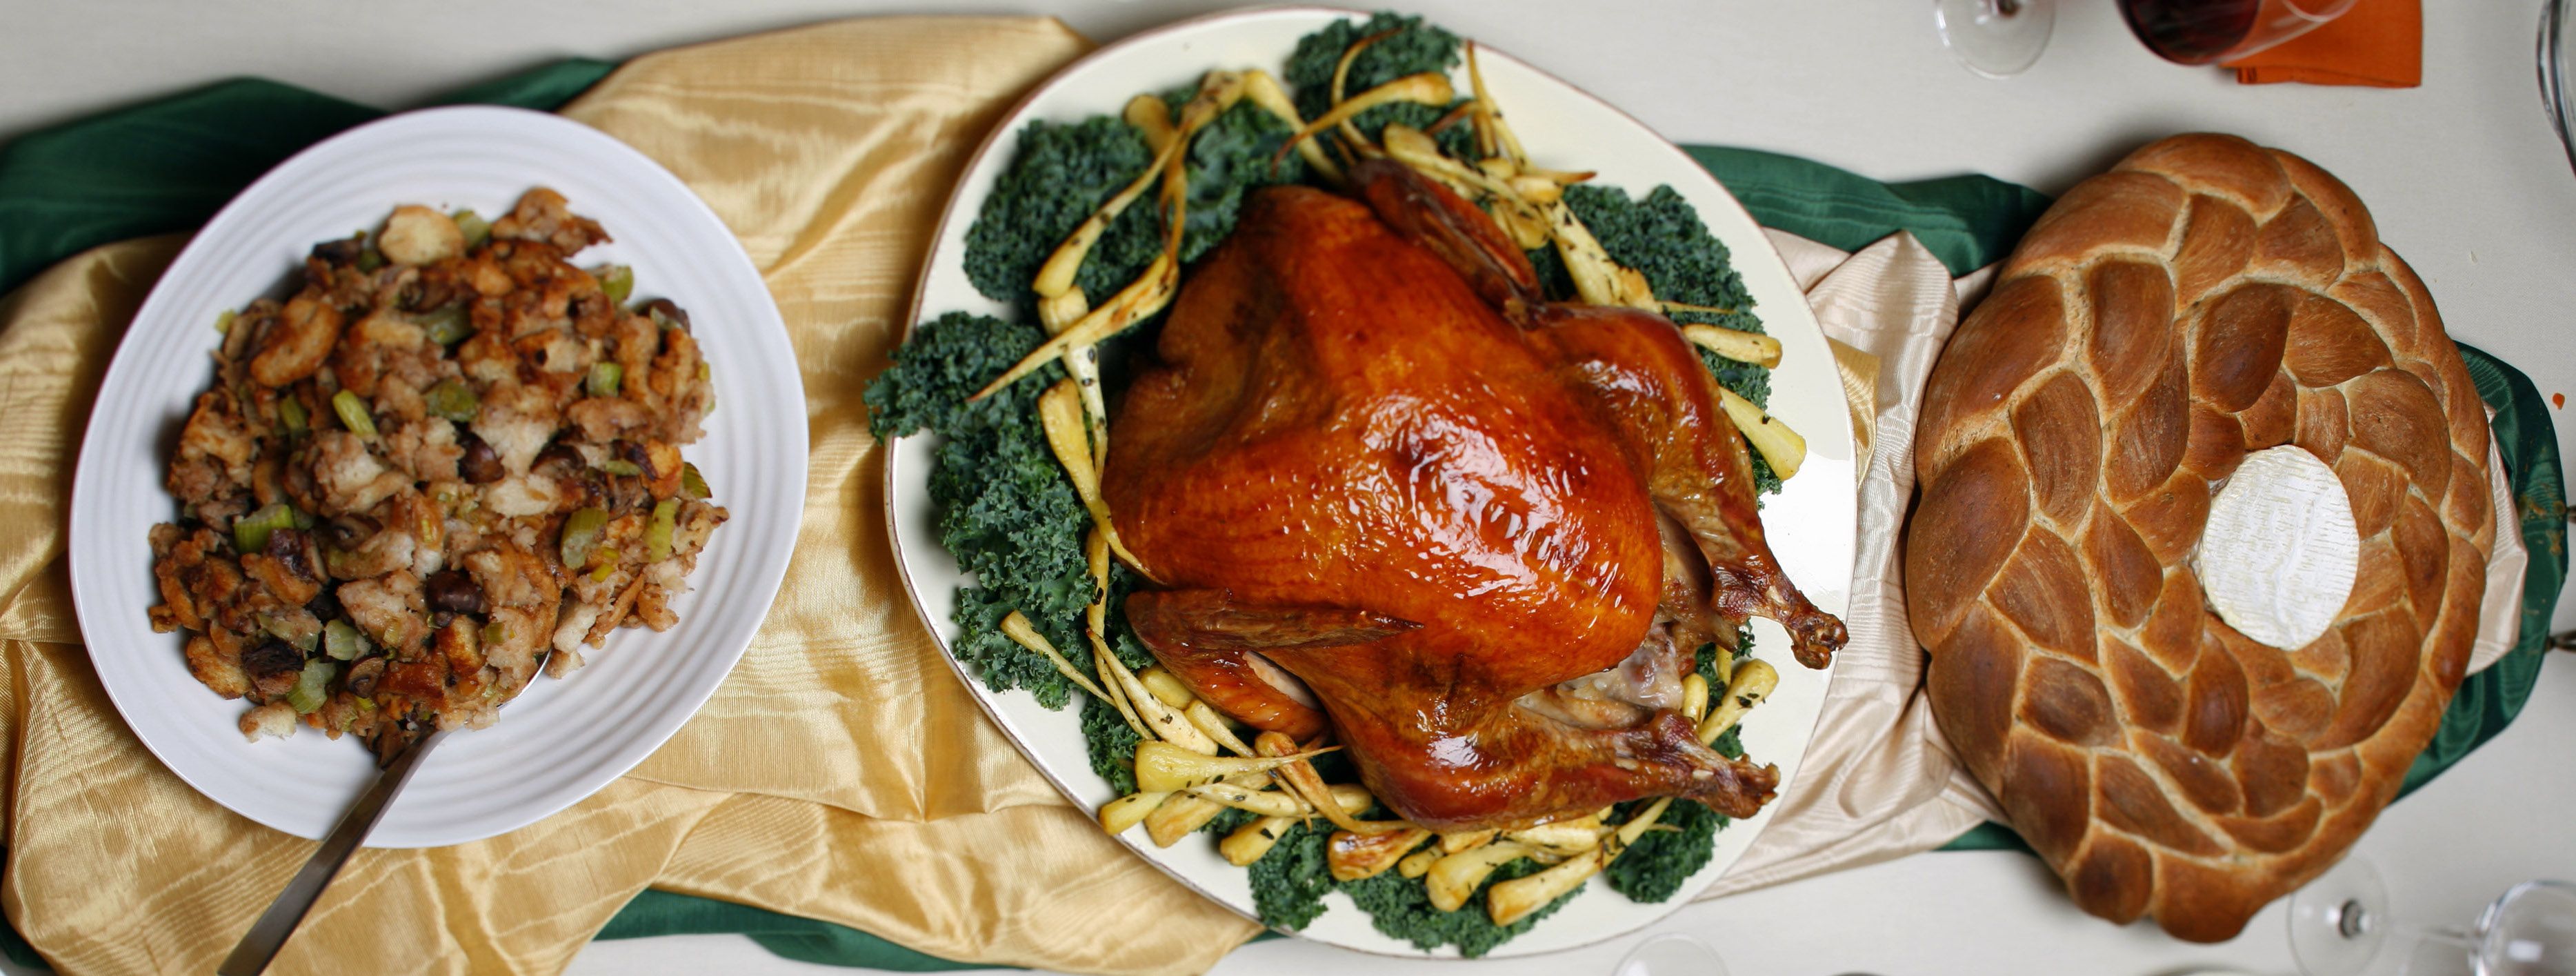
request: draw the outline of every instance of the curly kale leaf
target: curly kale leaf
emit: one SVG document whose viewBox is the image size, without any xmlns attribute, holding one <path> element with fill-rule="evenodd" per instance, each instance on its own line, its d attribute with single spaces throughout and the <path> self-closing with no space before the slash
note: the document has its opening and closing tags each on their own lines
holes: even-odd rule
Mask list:
<svg viewBox="0 0 2576 976">
<path fill-rule="evenodd" d="M 1045 340 L 1041 330 L 991 317 L 953 312 L 919 326 L 909 340 L 892 352 L 893 366 L 876 376 L 861 396 L 870 413 L 870 432 L 882 443 L 927 430 L 945 437 L 955 432 L 1011 425 L 1022 418 L 1012 411 L 1014 399 L 1024 409 L 1045 385 L 1025 379 L 1000 395 L 971 403 L 967 399 Z"/>
<path fill-rule="evenodd" d="M 1060 708 L 1068 699 L 1072 685 L 1044 658 L 999 633 L 999 621 L 1015 609 L 1058 649 L 1083 647 L 1080 620 L 1093 592 L 1081 541 L 1089 516 L 1040 435 L 1022 427 L 1001 427 L 952 436 L 940 448 L 930 484 L 943 544 L 978 583 L 960 588 L 952 617 L 963 632 L 954 651 L 977 669 L 991 689 L 1028 688 L 1046 708 Z"/>
<path fill-rule="evenodd" d="M 1194 262 L 1230 234 L 1238 220 L 1245 196 L 1258 187 L 1303 182 L 1308 174 L 1303 158 L 1292 152 L 1280 157 L 1278 151 L 1296 131 L 1285 121 L 1246 99 L 1234 105 L 1197 133 L 1190 144 L 1186 163 L 1188 202 L 1184 210 L 1183 263 Z"/>
<path fill-rule="evenodd" d="M 1352 882 L 1336 882 L 1328 872 L 1327 845 L 1334 828 L 1327 823 L 1293 825 L 1266 855 L 1248 868 L 1257 916 L 1264 924 L 1287 929 L 1302 929 L 1325 911 L 1324 896 L 1336 889 L 1344 891 L 1382 933 L 1428 950 L 1454 944 L 1464 956 L 1474 958 L 1523 933 L 1581 892 L 1579 888 L 1509 926 L 1494 925 L 1482 896 L 1473 896 L 1459 911 L 1443 912 L 1431 904 L 1424 881 L 1392 871 Z M 1486 884 L 1521 877 L 1541 869 L 1535 861 L 1519 859 L 1496 870 Z M 1382 808 L 1371 816 L 1388 816 Z"/>
<path fill-rule="evenodd" d="M 978 291 L 995 301 L 1018 305 L 1032 300 L 1031 286 L 1038 270 L 1063 240 L 1107 200 L 1145 171 L 1154 156 L 1140 133 L 1121 118 L 1103 114 L 1072 124 L 1033 120 L 1019 134 L 1012 164 L 999 176 L 968 232 L 964 269 Z M 1160 249 L 1160 222 L 1150 205 L 1131 206 L 1110 224 L 1076 276 L 1085 293 L 1102 297 L 1131 282 Z"/>
<path fill-rule="evenodd" d="M 1137 792 L 1133 771 L 1135 749 L 1140 739 L 1115 706 L 1086 694 L 1081 711 L 1081 729 L 1085 739 L 1091 769 L 1105 780 L 1116 795 L 1124 796 Z"/>
<path fill-rule="evenodd" d="M 1289 60 L 1284 77 L 1302 117 L 1312 120 L 1331 108 L 1331 80 L 1341 57 L 1351 44 L 1381 33 L 1394 32 L 1372 43 L 1354 59 L 1343 90 L 1346 98 L 1402 77 L 1427 72 L 1447 73 L 1461 62 L 1461 41 L 1456 35 L 1416 18 L 1381 11 L 1364 22 L 1339 21 L 1302 39 Z M 1426 130 L 1454 106 L 1395 103 L 1363 111 L 1351 120 L 1354 127 L 1374 140 L 1385 125 L 1398 124 Z M 1436 134 L 1443 150 L 1458 159 L 1472 159 L 1473 131 L 1461 123 Z"/>
<path fill-rule="evenodd" d="M 1140 132 L 1121 118 L 1102 114 L 1071 125 L 1036 120 L 1022 130 L 1013 162 L 998 179 L 968 233 L 965 269 L 976 288 L 988 298 L 1017 305 L 1033 300 L 1031 286 L 1041 265 L 1084 220 L 1146 170 L 1153 157 Z M 1303 160 L 1292 153 L 1274 165 L 1271 159 L 1294 131 L 1287 123 L 1245 100 L 1228 109 L 1195 135 L 1187 151 L 1183 262 L 1195 260 L 1231 232 L 1246 194 L 1258 186 L 1303 181 L 1307 174 Z M 1110 222 L 1077 271 L 1075 282 L 1096 305 L 1134 281 L 1163 249 L 1164 228 L 1156 190 L 1150 189 Z"/>
<path fill-rule="evenodd" d="M 1391 938 L 1406 940 L 1425 951 L 1455 944 L 1463 957 L 1476 958 L 1528 930 L 1582 892 L 1581 886 L 1507 926 L 1494 924 L 1483 896 L 1494 883 L 1528 875 L 1543 868 L 1525 857 L 1496 869 L 1479 893 L 1457 911 L 1443 912 L 1431 903 L 1426 885 L 1419 879 L 1407 879 L 1392 871 L 1341 886 L 1354 902 L 1371 916 L 1372 926 Z"/>
<path fill-rule="evenodd" d="M 1301 114 L 1311 120 L 1331 107 L 1331 80 L 1344 53 L 1354 42 L 1390 31 L 1356 56 L 1345 79 L 1345 96 L 1360 93 L 1401 77 L 1426 72 L 1446 72 L 1460 64 L 1461 41 L 1457 36 L 1421 18 L 1380 11 L 1363 22 L 1341 20 L 1300 39 L 1285 68 L 1283 80 L 1291 90 Z"/>
<path fill-rule="evenodd" d="M 1672 898 L 1685 881 L 1707 864 L 1712 857 L 1715 833 L 1727 825 L 1729 819 L 1694 800 L 1676 799 L 1657 823 L 1679 829 L 1648 831 L 1602 872 L 1611 889 L 1639 903 L 1658 903 Z M 1622 821 L 1653 801 L 1639 800 L 1619 805 L 1617 816 Z"/>
<path fill-rule="evenodd" d="M 1249 867 L 1249 880 L 1259 920 L 1265 925 L 1292 930 L 1302 929 L 1325 911 L 1322 898 L 1336 887 L 1327 864 L 1327 844 L 1331 825 L 1295 824 L 1264 856 Z"/>
<path fill-rule="evenodd" d="M 1742 759 L 1745 754 L 1740 738 L 1741 726 L 1729 729 L 1719 736 L 1710 746 L 1715 752 L 1732 759 Z"/>
<path fill-rule="evenodd" d="M 959 588 L 952 617 L 962 633 L 953 650 L 995 691 L 1024 687 L 1050 709 L 1066 704 L 1073 686 L 1047 661 L 1001 635 L 997 623 L 1016 609 L 1059 649 L 1082 647 L 1081 617 L 1093 594 L 1082 544 L 1090 517 L 1046 442 L 1035 416 L 1035 397 L 1065 375 L 1060 365 L 1050 365 L 979 402 L 966 399 L 1043 341 L 1039 328 L 985 316 L 951 313 L 923 325 L 862 396 L 871 411 L 871 430 L 882 439 L 928 430 L 942 437 L 927 484 L 943 545 L 976 583 Z"/>
</svg>

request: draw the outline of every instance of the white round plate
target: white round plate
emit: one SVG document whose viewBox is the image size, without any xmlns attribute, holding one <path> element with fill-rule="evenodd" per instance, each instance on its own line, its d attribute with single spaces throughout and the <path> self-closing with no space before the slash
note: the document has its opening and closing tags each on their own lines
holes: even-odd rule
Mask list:
<svg viewBox="0 0 2576 976">
<path fill-rule="evenodd" d="M 368 838 L 370 847 L 429 847 L 467 842 L 516 829 L 580 801 L 643 759 L 683 724 L 717 687 L 749 642 L 781 583 L 802 510 L 807 444 L 800 378 L 776 305 L 731 232 L 682 182 L 639 152 L 598 131 L 547 113 L 457 106 L 399 115 L 342 133 L 291 158 L 248 187 L 203 228 L 164 274 L 132 323 L 100 388 L 81 450 L 72 497 L 70 549 L 75 604 L 94 667 L 126 722 L 162 762 L 205 795 L 262 825 L 319 839 L 375 775 L 370 756 L 354 737 L 335 741 L 310 728 L 284 741 L 245 742 L 235 727 L 245 704 L 219 698 L 192 677 L 181 656 L 182 634 L 154 634 L 146 610 L 159 603 L 147 533 L 179 512 L 163 485 L 177 432 L 210 379 L 216 315 L 281 291 L 315 243 L 376 226 L 399 203 L 501 215 L 530 187 L 551 186 L 616 239 L 578 254 L 577 262 L 631 264 L 639 297 L 667 296 L 689 311 L 719 392 L 702 441 L 685 449 L 732 516 L 714 535 L 675 608 L 681 623 L 666 633 L 621 629 L 564 681 L 540 677 L 487 728 L 455 734 L 426 761 Z"/>
<path fill-rule="evenodd" d="M 1783 364 L 1772 375 L 1770 410 L 1808 438 L 1810 456 L 1782 493 L 1766 499 L 1763 517 L 1773 549 L 1790 575 L 1817 606 L 1839 616 L 1848 604 L 1856 521 L 1854 454 L 1845 402 L 1833 359 L 1800 290 L 1757 224 L 1723 188 L 1679 150 L 1632 118 L 1558 79 L 1490 48 L 1480 48 L 1479 60 L 1491 94 L 1506 108 L 1535 163 L 1553 168 L 1598 170 L 1598 181 L 1641 194 L 1661 183 L 1676 188 L 1729 250 L 1768 331 L 1784 344 Z M 916 298 L 914 321 L 955 310 L 1008 317 L 1012 310 L 977 293 L 963 271 L 965 235 L 1028 120 L 1070 121 L 1119 110 L 1132 95 L 1193 82 L 1206 70 L 1260 68 L 1278 74 L 1299 38 L 1337 19 L 1365 19 L 1358 11 L 1289 7 L 1223 14 L 1177 24 L 1106 47 L 1060 73 L 1027 98 L 987 138 L 951 198 Z M 888 462 L 891 531 L 915 606 L 945 648 L 958 634 L 950 615 L 961 573 L 939 540 L 926 483 L 935 446 L 927 435 L 899 441 Z M 1596 882 L 1562 910 L 1490 953 L 1495 958 L 1576 947 L 1631 932 L 1669 913 L 1724 873 L 1770 817 L 1767 811 L 1719 832 L 1714 857 L 1671 901 L 1635 904 Z M 1076 707 L 1047 711 L 1024 692 L 993 693 L 959 667 L 986 710 L 1031 760 L 1073 801 L 1089 810 L 1115 797 L 1087 763 Z M 1755 653 L 1780 664 L 1781 685 L 1741 731 L 1751 757 L 1779 765 L 1784 789 L 1795 776 L 1831 676 L 1790 662 L 1786 633 L 1768 621 L 1755 621 Z M 1221 903 L 1254 918 L 1247 872 L 1222 860 L 1209 837 L 1157 849 L 1132 829 L 1120 839 L 1167 873 Z M 1362 950 L 1409 957 L 1425 953 L 1377 932 L 1363 913 L 1337 892 L 1327 898 L 1329 910 L 1297 935 Z"/>
</svg>

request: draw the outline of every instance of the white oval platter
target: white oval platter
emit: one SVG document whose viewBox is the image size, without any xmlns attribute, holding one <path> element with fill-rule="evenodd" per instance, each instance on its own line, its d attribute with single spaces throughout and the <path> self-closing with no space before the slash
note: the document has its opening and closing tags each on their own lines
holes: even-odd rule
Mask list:
<svg viewBox="0 0 2576 976">
<path fill-rule="evenodd" d="M 1640 194 L 1662 183 L 1679 190 L 1730 252 L 1767 330 L 1784 345 L 1783 364 L 1773 373 L 1770 411 L 1807 437 L 1810 453 L 1800 473 L 1766 501 L 1762 517 L 1779 560 L 1816 606 L 1839 616 L 1848 604 L 1856 522 L 1854 451 L 1842 388 L 1824 337 L 1793 278 L 1759 227 L 1730 194 L 1684 153 L 1626 114 L 1520 60 L 1480 47 L 1479 60 L 1492 96 L 1507 110 L 1535 165 L 1599 172 L 1598 181 Z M 1194 82 L 1206 70 L 1261 68 L 1277 75 L 1299 38 L 1337 19 L 1366 19 L 1357 11 L 1302 7 L 1226 13 L 1171 25 L 1108 46 L 1061 72 L 1026 98 L 989 135 L 953 193 L 915 298 L 915 322 L 954 310 L 1008 317 L 1012 311 L 978 293 L 963 272 L 966 232 L 1012 154 L 1018 131 L 1033 119 L 1067 122 L 1119 110 L 1132 95 Z M 900 564 L 921 618 L 946 648 L 958 635 L 951 613 L 961 572 L 940 543 L 926 484 L 936 446 L 929 435 L 899 440 L 888 461 L 889 518 Z M 1595 882 L 1563 909 L 1488 954 L 1493 959 L 1572 948 L 1627 933 L 1663 917 L 1722 875 L 1770 819 L 1767 811 L 1719 831 L 1713 858 L 1670 902 L 1639 905 Z M 1075 707 L 1050 712 L 1022 691 L 994 694 L 960 665 L 960 673 L 986 710 L 1022 750 L 1072 801 L 1090 810 L 1115 797 L 1088 764 Z M 1755 653 L 1778 662 L 1782 683 L 1740 733 L 1749 756 L 1780 766 L 1783 787 L 1794 777 L 1825 696 L 1831 671 L 1810 671 L 1787 660 L 1787 635 L 1770 621 L 1755 621 Z M 1157 849 L 1134 828 L 1120 839 L 1171 876 L 1248 917 L 1256 917 L 1246 872 L 1222 860 L 1209 837 Z M 1325 913 L 1296 935 L 1368 952 L 1417 957 L 1426 953 L 1376 931 L 1365 914 L 1335 892 Z"/>
</svg>

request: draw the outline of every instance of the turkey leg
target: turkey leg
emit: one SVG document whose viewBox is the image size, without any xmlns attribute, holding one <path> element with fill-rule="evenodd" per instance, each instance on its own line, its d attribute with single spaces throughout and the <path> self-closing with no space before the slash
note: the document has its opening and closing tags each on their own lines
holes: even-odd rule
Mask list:
<svg viewBox="0 0 2576 976">
<path fill-rule="evenodd" d="M 1398 646 L 1422 641 L 1411 623 L 1360 610 L 1247 606 L 1217 589 L 1132 593 L 1126 605 L 1130 623 L 1162 663 L 1211 704 L 1253 725 L 1305 740 L 1323 728 L 1322 715 L 1256 673 L 1264 656 L 1332 702 L 1335 727 L 1345 745 L 1380 762 L 1359 764 L 1370 790 L 1423 827 L 1447 829 L 1524 825 L 1577 816 L 1639 796 L 1675 795 L 1698 799 L 1730 817 L 1749 817 L 1769 799 L 1777 784 L 1777 767 L 1727 759 L 1699 744 L 1691 720 L 1664 710 L 1631 727 L 1598 729 L 1574 726 L 1517 704 L 1504 692 L 1492 690 L 1460 659 Z M 1386 697 L 1385 688 L 1445 686 L 1439 705 Z M 1444 675 L 1414 673 L 1446 666 Z M 1421 757 L 1424 761 L 1388 761 L 1389 757 Z"/>
<path fill-rule="evenodd" d="M 1618 424 L 1641 433 L 1649 459 L 1648 489 L 1658 508 L 1688 531 L 1709 565 L 1713 608 L 1730 621 L 1758 615 L 1778 621 L 1791 636 L 1796 659 L 1806 667 L 1823 668 L 1848 637 L 1840 620 L 1817 609 L 1793 584 L 1770 552 L 1756 508 L 1747 446 L 1716 402 L 1713 382 L 1695 352 L 1667 319 L 1650 313 L 1614 307 L 1560 304 L 1542 309 L 1533 337 L 1555 348 L 1565 369 Z"/>
</svg>

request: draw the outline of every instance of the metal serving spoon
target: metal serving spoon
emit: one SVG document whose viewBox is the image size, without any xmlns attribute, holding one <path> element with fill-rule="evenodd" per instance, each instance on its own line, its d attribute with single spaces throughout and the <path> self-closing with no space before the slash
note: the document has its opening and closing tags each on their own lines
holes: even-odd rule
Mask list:
<svg viewBox="0 0 2576 976">
<path fill-rule="evenodd" d="M 446 733 L 434 731 L 401 749 L 382 770 L 377 780 L 334 827 L 267 910 L 259 918 L 218 968 L 219 976 L 259 976 L 372 829 L 391 802 Z"/>
<path fill-rule="evenodd" d="M 376 782 L 359 798 L 217 969 L 218 976 L 260 976 L 364 839 L 416 770 L 446 733 L 433 730 L 386 759 Z M 555 650 L 549 643 L 531 667 L 531 681 L 549 663 Z"/>
</svg>

